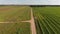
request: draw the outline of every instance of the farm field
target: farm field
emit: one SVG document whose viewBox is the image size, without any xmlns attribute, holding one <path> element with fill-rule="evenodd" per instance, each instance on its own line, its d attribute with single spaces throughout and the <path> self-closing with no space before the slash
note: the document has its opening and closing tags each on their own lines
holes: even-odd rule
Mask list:
<svg viewBox="0 0 60 34">
<path fill-rule="evenodd" d="M 5 21 L 9 22 L 13 22 L 18 21 L 16 22 L 26 20 L 30 20 L 30 7 L 26 6 L 1 6 L 0 9 L 0 22 L 7 22 Z"/>
<path fill-rule="evenodd" d="M 0 23 L 0 34 L 31 34 L 30 29 L 30 23 L 27 22 L 23 23 L 25 22 L 20 22 L 18 23 Z"/>
<path fill-rule="evenodd" d="M 31 26 L 29 22 L 20 22 L 22 21 L 26 21 L 31 19 L 31 8 L 27 6 L 14 6 L 10 5 L 12 6 L 0 6 L 0 34 L 31 34 L 31 30 L 30 27 Z"/>
<path fill-rule="evenodd" d="M 33 7 L 33 9 L 35 21 L 36 26 L 37 34 L 60 34 L 60 7 Z"/>
</svg>

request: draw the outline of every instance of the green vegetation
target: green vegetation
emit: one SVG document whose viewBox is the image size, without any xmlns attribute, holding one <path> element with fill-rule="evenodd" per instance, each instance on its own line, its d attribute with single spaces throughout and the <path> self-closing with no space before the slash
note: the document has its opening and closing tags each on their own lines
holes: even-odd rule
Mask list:
<svg viewBox="0 0 60 34">
<path fill-rule="evenodd" d="M 27 22 L 23 23 L 19 22 L 21 23 L 0 23 L 0 34 L 30 34 L 31 33 L 30 30 L 30 23 L 25 23 Z"/>
<path fill-rule="evenodd" d="M 6 21 L 9 22 L 20 21 L 25 20 L 29 20 L 30 18 L 30 7 L 26 6 L 3 6 L 1 7 L 0 8 L 0 22 Z"/>
<path fill-rule="evenodd" d="M 30 11 L 31 11 L 30 7 L 26 6 L 0 6 L 0 34 L 31 34 L 30 27 L 30 23 L 28 23 L 24 22 L 24 23 L 20 21 L 30 20 Z M 10 23 L 5 23 L 8 22 Z M 1 24 L 1 22 L 2 22 L 2 23 Z M 12 22 L 12 23 L 11 24 L 11 22 Z"/>
<path fill-rule="evenodd" d="M 37 34 L 60 34 L 60 7 L 33 7 L 33 9 L 35 21 L 37 32 Z"/>
</svg>

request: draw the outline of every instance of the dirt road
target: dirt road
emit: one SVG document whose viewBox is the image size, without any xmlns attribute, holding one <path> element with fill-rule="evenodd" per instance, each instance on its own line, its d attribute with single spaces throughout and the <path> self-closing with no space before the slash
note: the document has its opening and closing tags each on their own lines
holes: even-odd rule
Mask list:
<svg viewBox="0 0 60 34">
<path fill-rule="evenodd" d="M 31 23 L 31 28 L 32 34 L 36 34 L 36 29 L 34 19 L 33 15 L 33 11 L 31 7 L 31 20 L 23 21 L 21 22 L 27 22 Z"/>
</svg>

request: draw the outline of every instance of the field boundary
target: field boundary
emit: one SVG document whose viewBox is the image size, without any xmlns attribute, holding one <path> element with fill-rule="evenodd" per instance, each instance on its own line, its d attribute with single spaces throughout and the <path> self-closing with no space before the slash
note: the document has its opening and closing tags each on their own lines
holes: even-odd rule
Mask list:
<svg viewBox="0 0 60 34">
<path fill-rule="evenodd" d="M 1 23 L 14 23 L 12 22 L 0 22 Z"/>
</svg>

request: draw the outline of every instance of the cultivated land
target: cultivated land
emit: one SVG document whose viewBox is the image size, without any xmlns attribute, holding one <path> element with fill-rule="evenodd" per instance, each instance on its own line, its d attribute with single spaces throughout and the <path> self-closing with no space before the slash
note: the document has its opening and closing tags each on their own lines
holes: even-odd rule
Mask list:
<svg viewBox="0 0 60 34">
<path fill-rule="evenodd" d="M 31 26 L 30 28 L 31 24 L 28 22 L 20 22 L 23 21 L 30 20 L 31 18 L 31 11 L 30 7 L 26 6 L 0 6 L 0 34 L 31 34 Z"/>
<path fill-rule="evenodd" d="M 30 23 L 27 22 L 23 23 L 25 22 L 21 22 L 17 23 L 0 23 L 0 34 L 30 34 L 31 33 L 30 28 Z"/>
<path fill-rule="evenodd" d="M 36 34 L 37 31 L 37 34 L 60 34 L 60 7 L 36 7 L 22 6 L 0 6 L 0 34 Z M 36 29 L 35 27 L 36 24 Z"/>
<path fill-rule="evenodd" d="M 60 34 L 60 7 L 33 7 L 33 9 L 35 21 L 37 32 L 37 34 Z"/>
<path fill-rule="evenodd" d="M 17 21 L 17 22 L 25 20 L 30 20 L 30 9 L 31 11 L 30 7 L 26 6 L 4 6 L 0 7 L 0 22 L 13 22 Z"/>
</svg>

